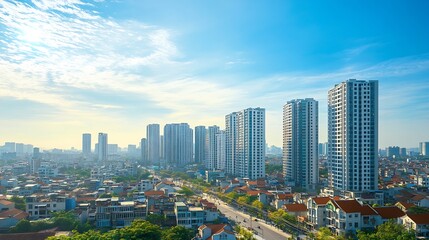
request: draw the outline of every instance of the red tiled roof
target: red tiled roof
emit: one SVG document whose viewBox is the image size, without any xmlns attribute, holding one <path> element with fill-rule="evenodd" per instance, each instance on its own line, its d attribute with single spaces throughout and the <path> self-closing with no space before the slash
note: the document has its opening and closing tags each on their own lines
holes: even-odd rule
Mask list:
<svg viewBox="0 0 429 240">
<path fill-rule="evenodd" d="M 367 215 L 378 215 L 378 214 L 373 208 L 368 205 L 363 205 L 365 206 L 361 206 L 361 211 L 360 209 L 361 215 L 369 216 Z"/>
<path fill-rule="evenodd" d="M 12 217 L 20 220 L 28 217 L 28 214 L 25 212 L 21 210 L 14 208 L 12 209 L 1 212 L 0 213 L 0 218 L 5 218 Z"/>
<path fill-rule="evenodd" d="M 144 192 L 144 195 L 147 196 L 163 196 L 165 194 L 164 191 L 149 190 L 149 191 Z"/>
<path fill-rule="evenodd" d="M 327 203 L 331 198 L 329 197 L 316 197 L 312 199 L 316 204 L 321 205 L 326 205 Z"/>
<path fill-rule="evenodd" d="M 418 214 L 408 215 L 408 217 L 412 219 L 416 224 L 429 224 L 429 213 L 424 213 L 426 214 Z"/>
<path fill-rule="evenodd" d="M 289 199 L 293 198 L 294 195 L 290 193 L 291 194 L 278 194 L 277 197 L 280 201 L 281 200 Z"/>
<path fill-rule="evenodd" d="M 283 205 L 283 208 L 287 210 L 285 211 L 292 212 L 298 212 L 307 211 L 307 208 L 305 204 L 287 204 Z"/>
<path fill-rule="evenodd" d="M 252 196 L 258 196 L 258 195 L 261 191 L 256 190 L 254 191 L 247 191 L 246 194 Z"/>
<path fill-rule="evenodd" d="M 419 194 L 417 195 L 413 197 L 412 196 L 412 200 L 417 201 L 419 201 L 425 198 L 426 197 L 420 194 Z"/>
<path fill-rule="evenodd" d="M 377 207 L 373 209 L 384 219 L 390 219 L 402 217 L 406 214 L 396 206 L 388 206 L 386 207 Z"/>
<path fill-rule="evenodd" d="M 0 204 L 5 205 L 13 205 L 13 202 L 6 200 L 2 200 L 4 199 L 0 200 Z"/>
<path fill-rule="evenodd" d="M 360 212 L 362 206 L 361 206 L 357 200 L 331 200 L 332 203 L 343 210 L 343 211 L 347 213 Z"/>
</svg>

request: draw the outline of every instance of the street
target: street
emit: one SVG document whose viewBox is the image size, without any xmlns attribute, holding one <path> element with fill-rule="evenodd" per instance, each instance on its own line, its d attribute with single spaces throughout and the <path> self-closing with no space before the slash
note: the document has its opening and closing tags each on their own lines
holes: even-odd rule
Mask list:
<svg viewBox="0 0 429 240">
<path fill-rule="evenodd" d="M 253 229 L 255 234 L 258 239 L 277 240 L 282 240 L 286 239 L 292 236 L 270 225 L 265 223 L 259 219 L 256 222 L 254 217 L 250 217 L 249 215 L 242 212 L 229 206 L 225 203 L 217 198 L 213 198 L 209 196 L 208 200 L 216 204 L 217 208 L 229 219 L 234 221 L 241 226 L 248 228 Z"/>
</svg>

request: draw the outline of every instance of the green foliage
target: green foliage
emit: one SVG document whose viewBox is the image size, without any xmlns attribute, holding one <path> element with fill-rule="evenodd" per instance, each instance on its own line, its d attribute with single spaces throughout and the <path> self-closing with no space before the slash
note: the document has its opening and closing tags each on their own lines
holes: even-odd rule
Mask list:
<svg viewBox="0 0 429 240">
<path fill-rule="evenodd" d="M 271 220 L 273 220 L 276 224 L 281 226 L 285 224 L 284 221 L 295 223 L 297 222 L 296 218 L 294 216 L 290 215 L 285 211 L 283 209 L 279 209 L 279 210 L 272 212 L 269 213 L 268 216 Z"/>
<path fill-rule="evenodd" d="M 64 167 L 59 169 L 60 173 L 68 174 L 74 176 L 75 176 L 80 179 L 82 179 L 89 178 L 91 170 L 90 169 L 86 169 L 81 167 Z"/>
<path fill-rule="evenodd" d="M 402 225 L 396 223 L 392 221 L 389 221 L 377 227 L 376 231 L 371 233 L 364 232 L 362 231 L 358 231 L 357 238 L 363 240 L 389 240 L 393 239 L 404 240 L 410 240 L 415 239 L 415 232 L 412 230 L 408 230 Z"/>
<path fill-rule="evenodd" d="M 238 224 L 235 228 L 236 233 L 237 231 L 238 237 L 237 235 L 237 240 L 255 240 L 257 239 L 253 237 L 253 233 L 249 231 L 246 228 L 240 227 Z"/>
<path fill-rule="evenodd" d="M 180 189 L 178 192 L 179 193 L 183 194 L 188 197 L 189 197 L 195 194 L 191 189 L 185 186 L 183 186 L 181 191 Z"/>
<path fill-rule="evenodd" d="M 25 199 L 20 197 L 14 196 L 10 199 L 9 200 L 15 203 L 15 208 L 20 210 L 24 211 L 26 210 Z"/>
<path fill-rule="evenodd" d="M 53 215 L 51 219 L 41 220 L 29 222 L 29 221 L 24 219 L 18 222 L 18 224 L 9 231 L 14 233 L 31 232 L 35 232 L 45 230 L 51 228 L 58 227 L 59 230 L 64 231 L 68 231 L 75 230 L 79 232 L 84 232 L 89 230 L 93 227 L 87 223 L 81 223 L 72 212 L 66 212 L 62 211 L 62 212 L 51 213 Z"/>
<path fill-rule="evenodd" d="M 412 207 L 407 210 L 407 214 L 418 214 L 429 213 L 429 208 L 422 207 L 418 206 L 414 206 Z"/>
<path fill-rule="evenodd" d="M 151 214 L 146 217 L 146 221 L 147 221 L 152 224 L 154 224 L 160 226 L 164 225 L 164 224 L 166 220 L 165 216 L 163 215 L 155 214 Z"/>
<path fill-rule="evenodd" d="M 266 174 L 270 175 L 274 173 L 281 173 L 283 169 L 282 170 L 283 166 L 282 165 L 266 164 L 265 163 L 265 168 Z"/>
<path fill-rule="evenodd" d="M 263 209 L 264 208 L 264 204 L 258 200 L 256 200 L 252 202 L 252 206 L 259 209 Z"/>
<path fill-rule="evenodd" d="M 237 192 L 233 191 L 229 193 L 225 196 L 227 197 L 235 200 L 240 196 Z"/>
<path fill-rule="evenodd" d="M 188 240 L 193 238 L 194 236 L 194 235 L 193 231 L 186 228 L 182 226 L 175 226 L 175 227 L 167 229 L 168 230 L 163 231 L 162 235 L 162 239 L 165 240 Z"/>
</svg>

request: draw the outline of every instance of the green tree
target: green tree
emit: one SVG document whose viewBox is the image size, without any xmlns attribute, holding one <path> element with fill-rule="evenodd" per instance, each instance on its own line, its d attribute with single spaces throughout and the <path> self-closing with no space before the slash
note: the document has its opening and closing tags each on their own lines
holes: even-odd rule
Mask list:
<svg viewBox="0 0 429 240">
<path fill-rule="evenodd" d="M 263 209 L 264 208 L 264 204 L 258 200 L 256 200 L 252 202 L 252 206 L 259 209 Z"/>
<path fill-rule="evenodd" d="M 193 231 L 186 228 L 182 226 L 176 226 L 163 231 L 162 238 L 164 240 L 188 240 L 193 238 L 194 236 L 194 235 Z"/>
<path fill-rule="evenodd" d="M 26 209 L 25 199 L 17 196 L 14 196 L 10 199 L 9 200 L 15 203 L 15 208 L 20 210 L 25 211 Z"/>
<path fill-rule="evenodd" d="M 179 193 L 183 194 L 188 197 L 189 197 L 195 194 L 191 189 L 185 186 L 183 186 L 181 191 L 180 189 L 178 192 Z"/>
<path fill-rule="evenodd" d="M 407 210 L 407 214 L 416 214 L 429 213 L 429 208 L 422 207 L 418 206 L 414 206 L 412 207 Z"/>
<path fill-rule="evenodd" d="M 405 228 L 405 226 L 396 223 L 392 221 L 387 221 L 389 222 L 383 223 L 384 224 L 378 226 L 375 232 L 369 233 L 361 231 L 360 232 L 359 230 L 357 235 L 358 239 L 367 240 L 388 240 L 392 239 L 405 240 L 410 240 L 415 239 L 415 233 L 413 230 L 409 230 Z"/>
<path fill-rule="evenodd" d="M 27 219 L 22 219 L 9 231 L 15 233 L 30 232 L 31 230 L 31 225 L 30 221 L 26 220 Z"/>
<path fill-rule="evenodd" d="M 163 215 L 155 214 L 151 214 L 146 217 L 146 221 L 147 221 L 152 224 L 154 224 L 160 226 L 164 225 L 166 220 L 165 216 Z"/>
<path fill-rule="evenodd" d="M 237 240 L 255 240 L 257 239 L 253 237 L 253 233 L 244 228 L 237 225 L 235 228 L 236 233 L 237 231 L 238 237 L 237 235 Z"/>
</svg>

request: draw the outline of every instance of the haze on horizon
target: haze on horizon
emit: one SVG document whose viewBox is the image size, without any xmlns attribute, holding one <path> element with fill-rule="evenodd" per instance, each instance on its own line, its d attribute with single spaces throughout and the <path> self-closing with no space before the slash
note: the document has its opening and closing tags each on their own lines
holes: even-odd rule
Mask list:
<svg viewBox="0 0 429 240">
<path fill-rule="evenodd" d="M 109 133 L 109 142 L 124 146 L 138 143 L 146 134 L 146 124 L 159 123 L 162 129 L 165 123 L 186 122 L 193 127 L 200 125 L 217 125 L 223 128 L 225 115 L 248 107 L 262 107 L 266 109 L 266 138 L 269 145 L 282 146 L 282 106 L 289 100 L 299 98 L 315 98 L 319 103 L 319 142 L 325 142 L 327 137 L 327 92 L 336 84 L 348 79 L 379 80 L 379 146 L 417 147 L 419 142 L 429 140 L 429 60 L 428 1 L 343 1 L 306 2 L 300 1 L 179 1 L 85 0 L 51 1 L 46 0 L 18 1 L 0 1 L 0 144 L 6 141 L 29 143 L 45 148 L 81 148 L 81 133 L 92 132 L 94 144 L 98 132 Z"/>
</svg>

